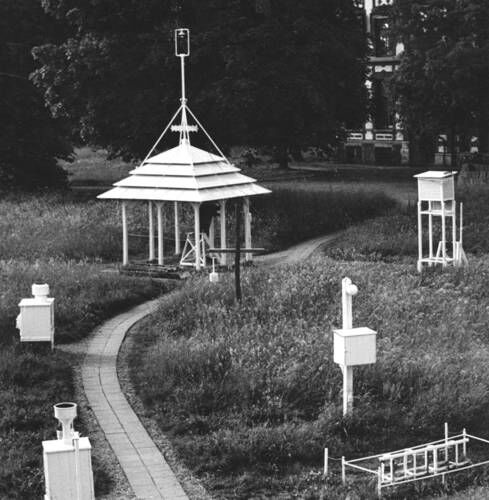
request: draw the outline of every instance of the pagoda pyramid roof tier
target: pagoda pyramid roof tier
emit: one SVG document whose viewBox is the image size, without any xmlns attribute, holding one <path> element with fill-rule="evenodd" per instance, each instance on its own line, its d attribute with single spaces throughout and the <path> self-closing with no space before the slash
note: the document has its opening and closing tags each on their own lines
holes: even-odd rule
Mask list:
<svg viewBox="0 0 489 500">
<path fill-rule="evenodd" d="M 189 165 L 220 162 L 226 161 L 224 157 L 215 155 L 211 153 L 191 145 L 191 144 L 183 142 L 177 146 L 154 156 L 148 159 L 143 163 L 148 164 L 166 164 Z"/>
<path fill-rule="evenodd" d="M 202 202 L 257 195 L 269 193 L 269 190 L 257 184 L 256 180 L 240 173 L 240 169 L 231 164 L 222 156 L 215 155 L 186 143 L 182 143 L 178 146 L 145 160 L 141 166 L 131 171 L 129 176 L 115 183 L 114 188 L 97 196 L 102 199 Z"/>
<path fill-rule="evenodd" d="M 167 201 L 195 202 L 200 203 L 211 201 L 215 201 L 270 193 L 269 190 L 254 183 L 252 184 L 238 185 L 212 188 L 201 190 L 173 189 L 157 188 L 142 188 L 116 187 L 98 196 L 98 198 L 103 199 L 136 200 Z"/>
</svg>

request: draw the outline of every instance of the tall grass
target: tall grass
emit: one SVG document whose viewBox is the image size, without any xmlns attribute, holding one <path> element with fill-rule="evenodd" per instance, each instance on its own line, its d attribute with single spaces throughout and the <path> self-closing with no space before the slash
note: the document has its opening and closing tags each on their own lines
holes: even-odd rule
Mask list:
<svg viewBox="0 0 489 500">
<path fill-rule="evenodd" d="M 78 340 L 89 333 L 101 321 L 132 305 L 150 298 L 166 290 L 167 286 L 153 281 L 137 279 L 105 271 L 100 265 L 59 259 L 52 259 L 48 261 L 38 261 L 33 265 L 21 260 L 0 261 L 0 295 L 1 299 L 0 314 L 0 344 L 10 342 L 19 335 L 15 327 L 15 318 L 19 311 L 18 304 L 21 298 L 31 296 L 31 283 L 50 283 L 50 293 L 55 299 L 55 342 L 60 343 Z"/>
<path fill-rule="evenodd" d="M 117 204 L 97 201 L 77 201 L 70 193 L 60 194 L 28 195 L 10 195 L 0 202 L 0 233 L 5 236 L 0 239 L 0 259 L 4 260 L 21 258 L 28 260 L 58 258 L 71 259 L 114 260 L 120 257 L 121 231 Z"/>
<path fill-rule="evenodd" d="M 86 336 L 96 325 L 119 311 L 163 292 L 167 287 L 152 281 L 119 276 L 116 272 L 110 272 L 100 261 L 118 258 L 120 251 L 120 238 L 115 205 L 92 201 L 82 202 L 67 194 L 47 194 L 43 195 L 10 195 L 0 201 L 0 335 L 0 498 L 11 499 L 41 498 L 44 490 L 42 467 L 42 440 L 54 438 L 54 424 L 51 405 L 64 400 L 73 400 L 74 394 L 71 359 L 42 345 L 19 344 L 18 332 L 15 328 L 15 318 L 19 311 L 18 304 L 21 298 L 31 296 L 31 283 L 48 283 L 55 301 L 55 343 L 74 341 Z M 110 490 L 110 480 L 102 464 L 94 463 L 97 495 Z M 139 222 L 139 214 L 135 209 L 132 216 L 134 225 Z M 83 431 L 83 421 L 76 426 Z"/>
<path fill-rule="evenodd" d="M 417 211 L 416 206 L 411 206 L 406 209 L 399 210 L 399 214 L 386 216 L 352 226 L 337 240 L 335 246 L 325 250 L 327 255 L 336 259 L 347 260 L 383 260 L 389 262 L 401 261 L 407 257 L 411 260 L 417 256 Z M 489 185 L 466 186 L 457 190 L 457 211 L 458 213 L 458 202 L 464 202 L 464 245 L 465 251 L 473 254 L 480 255 L 487 253 L 489 246 L 489 212 L 487 208 L 489 204 Z M 439 218 L 434 217 L 434 231 L 435 246 L 441 238 Z M 428 246 L 426 222 L 424 223 L 424 249 Z M 457 218 L 457 228 L 460 223 Z"/>
<path fill-rule="evenodd" d="M 309 471 L 321 469 L 323 447 L 328 446 L 332 455 L 352 457 L 404 447 L 439 437 L 446 420 L 455 431 L 464 427 L 487 436 L 485 416 L 489 410 L 489 306 L 487 302 L 488 258 L 478 259 L 466 273 L 455 270 L 429 272 L 419 276 L 412 266 L 393 266 L 382 263 L 357 263 L 343 264 L 322 258 L 295 268 L 249 271 L 244 274 L 244 299 L 241 305 L 234 304 L 230 280 L 213 287 L 207 283 L 189 282 L 182 295 L 163 307 L 143 328 L 137 340 L 146 346 L 131 357 L 132 377 L 147 408 L 172 439 L 177 450 L 191 468 L 207 480 L 207 484 L 216 494 L 247 498 L 251 496 L 289 494 L 301 483 L 303 497 L 322 493 L 327 498 L 344 498 L 346 491 L 334 484 L 325 487 L 321 479 L 312 477 Z M 361 288 L 354 307 L 354 324 L 378 330 L 378 363 L 355 369 L 355 411 L 352 417 L 342 418 L 340 404 L 341 372 L 332 360 L 332 328 L 339 325 L 340 281 L 347 274 Z"/>
<path fill-rule="evenodd" d="M 278 250 L 307 239 L 343 229 L 354 223 L 384 214 L 396 206 L 396 201 L 380 193 L 334 191 L 324 192 L 313 191 L 307 192 L 290 188 L 277 188 L 269 195 L 253 198 L 253 224 L 254 240 L 258 246 L 263 246 L 270 250 Z"/>
</svg>

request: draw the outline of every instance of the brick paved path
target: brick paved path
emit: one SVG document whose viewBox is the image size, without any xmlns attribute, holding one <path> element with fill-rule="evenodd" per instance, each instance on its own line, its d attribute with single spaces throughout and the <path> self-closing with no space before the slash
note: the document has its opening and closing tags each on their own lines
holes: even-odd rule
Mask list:
<svg viewBox="0 0 489 500">
<path fill-rule="evenodd" d="M 158 301 L 154 300 L 134 308 L 106 322 L 99 327 L 89 342 L 82 369 L 82 380 L 87 398 L 109 443 L 118 459 L 137 498 L 150 499 L 182 500 L 188 498 L 165 459 L 148 434 L 122 393 L 118 380 L 116 367 L 117 355 L 123 340 L 130 327 L 157 308 Z"/>
</svg>

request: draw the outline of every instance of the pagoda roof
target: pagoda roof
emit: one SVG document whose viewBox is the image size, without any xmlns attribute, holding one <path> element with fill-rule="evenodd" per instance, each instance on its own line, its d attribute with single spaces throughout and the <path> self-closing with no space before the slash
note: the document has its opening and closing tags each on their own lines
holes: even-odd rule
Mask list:
<svg viewBox="0 0 489 500">
<path fill-rule="evenodd" d="M 115 183 L 113 188 L 99 195 L 99 199 L 140 200 L 197 202 L 214 201 L 269 193 L 269 190 L 257 184 L 256 180 L 240 173 L 240 169 L 231 164 L 224 156 L 219 156 L 193 146 L 185 141 L 175 147 L 145 160 L 141 166 L 131 171 L 129 176 Z"/>
<path fill-rule="evenodd" d="M 191 144 L 183 142 L 177 146 L 154 156 L 146 160 L 144 164 L 170 164 L 187 165 L 208 163 L 227 161 L 224 157 L 215 155 L 211 153 L 191 145 Z"/>
</svg>

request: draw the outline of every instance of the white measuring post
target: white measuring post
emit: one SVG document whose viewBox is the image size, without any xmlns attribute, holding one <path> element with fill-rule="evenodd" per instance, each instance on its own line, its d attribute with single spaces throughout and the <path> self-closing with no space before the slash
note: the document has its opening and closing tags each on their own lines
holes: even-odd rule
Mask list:
<svg viewBox="0 0 489 500">
<path fill-rule="evenodd" d="M 326 477 L 328 476 L 328 467 L 329 451 L 327 447 L 324 450 L 324 463 L 323 476 Z"/>
<path fill-rule="evenodd" d="M 91 458 L 91 445 L 88 437 L 80 437 L 78 432 L 73 430 L 73 422 L 77 412 L 77 404 L 69 402 L 64 402 L 54 405 L 55 416 L 59 421 L 63 430 L 58 431 L 58 439 L 45 441 L 42 442 L 46 492 L 43 500 L 54 500 L 58 499 L 69 500 L 95 500 L 94 485 Z"/>
<path fill-rule="evenodd" d="M 219 281 L 219 274 L 216 272 L 215 267 L 215 263 L 216 257 L 213 256 L 212 259 L 212 270 L 210 274 L 209 275 L 209 280 L 211 283 L 215 283 Z"/>
<path fill-rule="evenodd" d="M 420 273 L 424 264 L 433 265 L 440 264 L 444 267 L 450 264 L 459 266 L 468 264 L 462 245 L 463 206 L 460 206 L 460 234 L 459 241 L 457 241 L 457 221 L 454 178 L 457 172 L 453 171 L 428 171 L 416 175 L 418 186 L 418 201 L 417 205 L 418 217 L 418 255 L 417 268 Z M 423 216 L 428 216 L 428 229 L 429 251 L 427 255 L 424 254 L 423 245 Z M 438 243 L 435 256 L 433 243 L 435 220 L 441 234 L 441 239 Z M 451 221 L 451 246 L 449 229 L 446 223 Z M 451 247 L 450 252 L 447 247 Z"/>
<path fill-rule="evenodd" d="M 343 278 L 342 283 L 342 329 L 334 329 L 334 362 L 340 365 L 343 375 L 343 415 L 346 415 L 352 411 L 354 395 L 353 388 L 353 366 L 374 363 L 376 362 L 376 332 L 368 328 L 363 327 L 359 328 L 353 328 L 352 311 L 352 299 L 358 292 L 357 286 L 353 284 L 349 278 Z"/>
<path fill-rule="evenodd" d="M 149 235 L 149 252 L 148 257 L 150 262 L 154 261 L 155 256 L 154 249 L 154 226 L 153 207 L 153 203 L 150 199 L 150 201 L 148 201 L 148 221 L 149 227 L 148 231 Z"/>
<path fill-rule="evenodd" d="M 32 291 L 33 298 L 25 298 L 21 300 L 19 304 L 20 312 L 16 319 L 16 326 L 20 333 L 20 342 L 50 342 L 52 350 L 54 347 L 54 303 L 55 299 L 49 297 L 50 290 L 48 284 L 32 284 Z"/>
<path fill-rule="evenodd" d="M 122 262 L 123 266 L 128 265 L 129 260 L 128 259 L 128 236 L 127 219 L 126 202 L 123 200 L 121 204 L 122 218 L 123 244 L 123 257 Z"/>
</svg>

